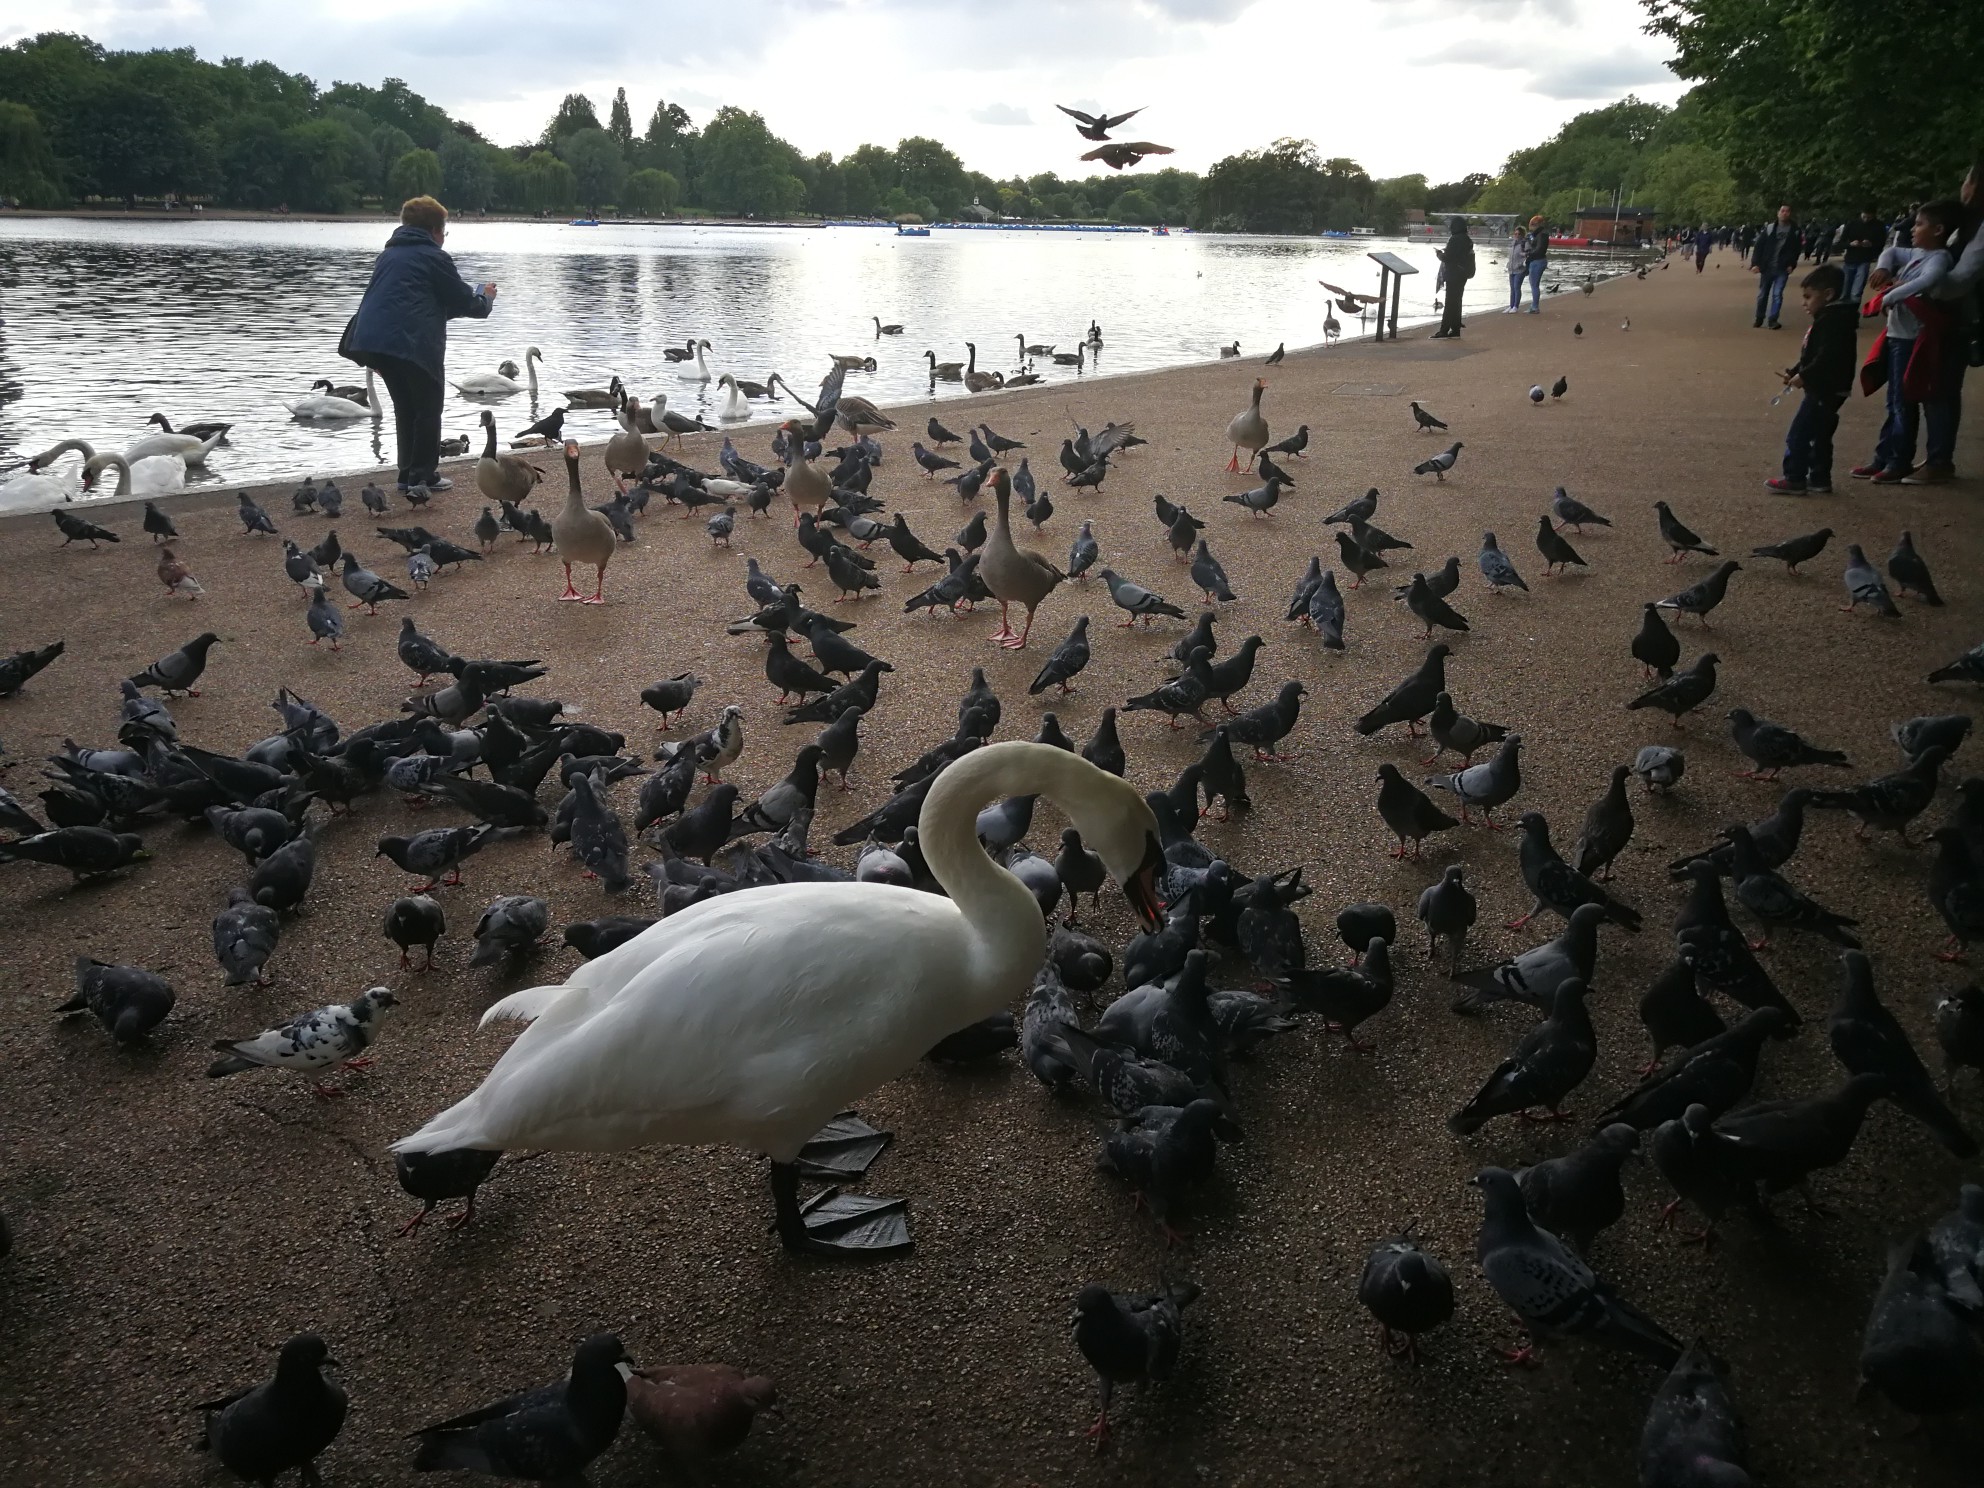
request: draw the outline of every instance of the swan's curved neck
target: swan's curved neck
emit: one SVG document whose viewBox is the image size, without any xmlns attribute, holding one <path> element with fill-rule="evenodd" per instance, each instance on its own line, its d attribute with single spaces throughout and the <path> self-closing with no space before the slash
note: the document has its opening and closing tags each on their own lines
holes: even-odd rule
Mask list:
<svg viewBox="0 0 1984 1488">
<path fill-rule="evenodd" d="M 1082 761 L 1075 755 L 1012 741 L 981 747 L 948 766 L 932 785 L 919 816 L 919 840 L 926 862 L 963 917 L 973 944 L 973 977 L 1006 986 L 1019 985 L 1036 970 L 1046 950 L 1045 922 L 1037 902 L 1017 877 L 992 861 L 976 837 L 977 812 L 995 800 L 1009 796 L 1039 794 L 1058 801 L 1079 789 Z"/>
<path fill-rule="evenodd" d="M 119 471 L 117 484 L 112 494 L 113 498 L 130 496 L 132 492 L 132 477 L 130 465 L 123 455 L 112 453 L 99 456 L 91 456 L 85 467 L 98 473 L 113 466 Z"/>
<path fill-rule="evenodd" d="M 65 439 L 31 460 L 31 468 L 38 470 L 51 464 L 65 454 L 73 452 L 80 453 L 86 463 L 96 458 L 96 452 L 89 442 L 78 439 Z"/>
</svg>

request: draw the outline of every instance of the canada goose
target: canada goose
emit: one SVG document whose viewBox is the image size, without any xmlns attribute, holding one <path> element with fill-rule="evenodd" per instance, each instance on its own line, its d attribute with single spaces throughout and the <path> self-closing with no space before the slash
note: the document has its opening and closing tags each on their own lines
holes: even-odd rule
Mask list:
<svg viewBox="0 0 1984 1488">
<path fill-rule="evenodd" d="M 1023 334 L 1016 334 L 1016 339 L 1019 344 L 1022 356 L 1044 356 L 1051 355 L 1055 349 L 1055 345 L 1028 344 Z"/>
<path fill-rule="evenodd" d="M 621 379 L 615 374 L 605 388 L 593 387 L 568 390 L 563 394 L 569 407 L 616 409 L 625 393 Z"/>
<path fill-rule="evenodd" d="M 1240 348 L 1237 340 L 1229 345 L 1224 345 L 1219 348 L 1219 355 L 1221 359 L 1236 358 L 1240 355 Z"/>
<path fill-rule="evenodd" d="M 939 380 L 956 381 L 961 380 L 965 364 L 961 362 L 937 362 L 933 351 L 927 350 L 924 354 L 929 363 L 931 380 Z"/>
<path fill-rule="evenodd" d="M 479 492 L 490 501 L 518 504 L 529 498 L 533 489 L 543 478 L 542 471 L 524 457 L 498 452 L 496 423 L 493 411 L 484 408 L 480 420 L 486 434 L 485 448 L 476 468 L 476 482 Z"/>
<path fill-rule="evenodd" d="M 880 322 L 878 317 L 870 317 L 874 320 L 877 336 L 888 335 L 892 336 L 903 334 L 904 326 L 900 324 L 893 324 L 885 325 Z"/>
<path fill-rule="evenodd" d="M 666 348 L 662 353 L 665 359 L 671 362 L 680 362 L 689 360 L 693 357 L 696 345 L 696 338 L 692 337 L 685 341 L 684 346 L 679 348 L 673 347 Z"/>
<path fill-rule="evenodd" d="M 374 390 L 369 377 L 367 385 L 334 385 L 330 379 L 322 378 L 311 383 L 312 392 L 321 390 L 326 397 L 339 398 L 371 407 Z"/>
<path fill-rule="evenodd" d="M 167 435 L 175 433 L 205 442 L 217 436 L 223 440 L 231 427 L 230 423 L 211 421 L 183 423 L 176 429 L 162 413 L 155 412 L 147 419 L 147 425 L 157 425 Z"/>
<path fill-rule="evenodd" d="M 1087 348 L 1086 343 L 1078 343 L 1077 351 L 1072 354 L 1056 352 L 1052 354 L 1052 360 L 1056 365 L 1083 367 L 1085 363 Z"/>
<path fill-rule="evenodd" d="M 997 389 L 1003 385 L 1003 377 L 997 373 L 980 373 L 975 366 L 976 350 L 975 343 L 967 342 L 969 358 L 963 381 L 972 392 L 980 392 Z"/>
<path fill-rule="evenodd" d="M 870 433 L 893 430 L 898 426 L 887 417 L 868 399 L 856 396 L 843 396 L 838 402 L 836 416 L 841 426 L 858 438 Z"/>
<path fill-rule="evenodd" d="M 733 377 L 732 381 L 737 390 L 747 398 L 762 399 L 776 397 L 769 379 L 765 384 Z"/>
<path fill-rule="evenodd" d="M 830 358 L 836 366 L 848 371 L 859 371 L 872 372 L 876 370 L 878 364 L 873 357 L 849 354 L 830 354 Z"/>
</svg>

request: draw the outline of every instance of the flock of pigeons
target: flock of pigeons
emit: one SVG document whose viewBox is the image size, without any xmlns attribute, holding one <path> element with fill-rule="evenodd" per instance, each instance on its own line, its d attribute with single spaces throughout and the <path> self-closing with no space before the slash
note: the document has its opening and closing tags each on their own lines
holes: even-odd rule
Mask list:
<svg viewBox="0 0 1984 1488">
<path fill-rule="evenodd" d="M 493 839 L 545 830 L 610 897 L 651 889 L 657 917 L 757 884 L 848 879 L 934 889 L 917 844 L 917 813 L 938 773 L 994 736 L 1006 710 L 975 667 L 951 732 L 892 775 L 893 794 L 832 839 L 859 852 L 849 868 L 816 857 L 808 842 L 823 775 L 847 780 L 891 665 L 850 638 L 854 623 L 810 609 L 752 556 L 745 569 L 750 612 L 726 628 L 758 639 L 787 724 L 820 725 L 781 781 L 748 803 L 722 775 L 747 749 L 741 706 L 645 758 L 619 733 L 568 717 L 557 700 L 511 693 L 547 675 L 534 660 L 463 657 L 402 616 L 397 655 L 419 684 L 394 716 L 350 728 L 286 688 L 274 701 L 282 727 L 236 756 L 193 745 L 157 693 L 196 695 L 219 637 L 207 631 L 120 684 L 115 746 L 69 745 L 50 759 L 41 812 L 0 789 L 0 859 L 97 877 L 147 857 L 143 828 L 202 819 L 244 858 L 241 883 L 218 889 L 212 948 L 229 986 L 261 981 L 316 873 L 315 809 L 339 816 L 382 792 L 463 812 L 466 822 L 377 838 L 376 851 L 419 883 L 385 907 L 383 933 L 431 962 L 449 919 L 434 891 Z M 1957 713 L 1896 723 L 1903 767 L 1842 789 L 1789 788 L 1772 813 L 1671 864 L 1688 889 L 1669 966 L 1639 1001 L 1654 1059 L 1582 1142 L 1519 1173 L 1484 1167 L 1477 1263 L 1533 1341 L 1578 1337 L 1632 1351 L 1666 1371 L 1646 1423 L 1639 1481 L 1654 1488 L 1746 1483 L 1742 1439 L 1720 1368 L 1704 1344 L 1685 1345 L 1592 1270 L 1593 1241 L 1625 1212 L 1620 1166 L 1642 1147 L 1676 1198 L 1709 1222 L 1773 1223 L 1767 1201 L 1845 1159 L 1872 1102 L 1888 1100 L 1954 1154 L 1978 1149 L 1877 989 L 1850 915 L 1817 903 L 1788 876 L 1808 811 L 1847 811 L 1866 829 L 1902 833 L 1927 811 L 1972 719 Z M 1221 657 L 1221 607 L 1238 599 L 1198 516 L 1158 495 L 1153 517 L 1199 595 L 1197 614 L 1101 563 L 1093 519 L 1082 524 L 1048 590 L 1095 575 L 1127 626 L 1182 621 L 1166 681 L 1119 704 L 1202 725 L 1203 754 L 1148 800 L 1161 830 L 1166 924 L 1116 951 L 1075 928 L 1076 905 L 1108 876 L 1072 828 L 1050 858 L 1031 851 L 1032 798 L 995 802 L 976 824 L 983 846 L 1028 886 L 1057 930 L 1024 1009 L 960 1031 L 929 1053 L 938 1062 L 1018 1055 L 1050 1091 L 1091 1097 L 1121 1120 L 1098 1154 L 1171 1238 L 1241 1128 L 1229 1063 L 1309 1018 L 1366 1052 L 1358 1032 L 1391 1003 L 1397 918 L 1387 905 L 1350 904 L 1335 919 L 1352 965 L 1317 964 L 1294 906 L 1311 893 L 1301 868 L 1235 864 L 1195 840 L 1206 812 L 1247 813 L 1247 766 L 1281 763 L 1308 689 L 1292 677 L 1242 711 L 1266 639 L 1251 634 Z M 654 497 L 709 517 L 711 541 L 730 541 L 740 492 L 756 514 L 810 461 L 832 457 L 831 504 L 798 511 L 796 542 L 848 601 L 883 587 L 870 548 L 885 542 L 914 576 L 903 609 L 959 612 L 994 598 L 979 565 L 1010 534 L 1009 501 L 1040 531 L 1055 510 L 1017 441 L 979 424 L 961 438 L 933 418 L 908 454 L 927 478 L 945 471 L 970 517 L 949 544 L 929 545 L 868 491 L 885 454 L 866 423 L 840 414 L 836 374 L 809 419 L 779 430 L 781 465 L 757 466 L 724 439 L 718 476 L 656 452 L 601 512 L 623 541 Z M 1476 902 L 1461 865 L 1446 866 L 1413 907 L 1434 952 L 1444 947 L 1464 1014 L 1518 1002 L 1541 1014 L 1448 1125 L 1462 1137 L 1501 1117 L 1556 1120 L 1597 1059 L 1586 998 L 1599 976 L 1600 926 L 1639 933 L 1644 917 L 1605 883 L 1635 829 L 1627 781 L 1671 792 L 1687 770 L 1681 749 L 1655 742 L 1615 769 L 1563 855 L 1542 810 L 1522 801 L 1516 862 L 1538 914 L 1562 922 L 1555 937 L 1494 967 L 1465 969 Z M 542 1480 L 574 1476 L 611 1443 L 628 1412 L 683 1463 L 733 1448 L 774 1393 L 770 1382 L 720 1365 L 634 1370 L 617 1337 L 582 1342 L 564 1379 L 422 1430 L 415 1465 Z M 1966 1407 L 1984 1385 L 1984 1189 L 1966 1185 L 1956 1209 L 1894 1249 L 1864 1337 L 1862 1375 L 1905 1411 L 1926 1417 Z M 1404 854 L 1522 797 L 1521 733 L 1459 712 L 1443 643 L 1353 724 L 1361 737 L 1401 726 L 1459 764 L 1417 782 L 1382 764 L 1375 806 Z M 319 1336 L 286 1343 L 272 1380 L 208 1405 L 207 1446 L 252 1481 L 311 1464 L 341 1429 L 347 1405 Z M 1813 934 L 1840 948 L 1840 992 L 1825 1025 L 1843 1077 L 1833 1089 L 1745 1104 L 1766 1048 L 1805 1023 L 1756 954 L 1776 932 Z M 1101 1438 L 1114 1386 L 1170 1375 L 1199 1286 L 1176 1280 L 1149 1294 L 1085 1287 L 1076 1300 L 1074 1338 L 1102 1385 Z M 216 1047 L 213 1078 L 273 1067 L 316 1079 L 365 1063 L 397 1000 L 379 987 Z M 1625 705 L 1687 718 L 1718 691 L 1716 654 L 1687 663 L 1669 615 L 1708 624 L 1743 565 L 1732 560 L 1645 607 L 1630 650 L 1654 685 Z M 1358 1292 L 1399 1354 L 1454 1314 L 1452 1279 L 1408 1226 L 1372 1248 Z M 353 609 L 410 598 L 328 537 L 306 550 L 243 493 L 243 541 L 277 535 L 316 643 L 343 634 L 323 576 L 336 563 Z M 1960 948 L 1984 937 L 1984 778 L 1969 778 L 1936 843 L 1926 891 Z M 175 990 L 153 970 L 83 959 L 63 1014 L 91 1014 L 117 1042 L 140 1041 L 172 1012 Z M 512 500 L 475 522 L 473 548 L 416 527 L 378 529 L 406 551 L 412 587 L 489 556 L 508 529 L 541 549 L 550 523 Z M 1309 432 L 1271 440 L 1259 384 L 1226 435 L 1263 483 L 1223 499 L 1270 520 Z M 1848 606 L 1896 617 L 1895 593 L 1941 604 L 1926 564 L 1904 532 L 1883 578 L 1856 544 L 1844 569 Z M 473 1200 L 501 1153 L 396 1154 L 400 1184 L 424 1205 L 404 1234 L 447 1199 Z M 472 966 L 512 964 L 550 930 L 549 905 L 533 895 L 496 895 L 475 922 Z M 1413 546 L 1378 527 L 1376 488 L 1324 518 L 1353 589 Z M 1734 743 L 1762 779 L 1847 759 L 1739 706 L 1728 713 Z M 1296 579 L 1284 616 L 1330 652 L 1347 649 L 1345 594 L 1319 554 Z M 1393 591 L 1426 635 L 1466 633 L 1458 555 Z M 1062 441 L 1063 493 L 1093 490 L 1142 442 L 1128 423 Z M 1613 523 L 1559 487 L 1535 534 L 1546 577 L 1585 564 L 1566 536 Z M 1934 1025 L 1947 1066 L 1984 1068 L 1984 994 L 1971 987 L 1940 1004 Z M 1082 744 L 1045 711 L 1035 736 L 1123 777 L 1128 759 L 1110 706 Z M 1092 660 L 1087 615 L 1047 654 L 1028 694 L 1067 693 Z M 629 906 L 562 929 L 565 944 L 595 958 L 656 922 Z M 197 599 L 169 514 L 145 506 L 167 590 Z M 1721 554 L 1659 501 L 1654 528 L 1675 564 Z M 0 658 L 0 699 L 16 695 L 64 651 L 60 641 Z M 702 681 L 683 672 L 640 691 L 666 727 L 693 705 Z M 1490 531 L 1476 560 L 1490 595 L 1531 587 Z M 1795 570 L 1830 545 L 1825 529 L 1754 550 Z M 295 516 L 339 515 L 343 497 L 330 481 L 298 489 Z M 63 542 L 115 540 L 103 526 L 57 509 Z M 1984 645 L 1930 678 L 1984 684 Z M 1120 966 L 1125 993 L 1085 1022 L 1082 1005 Z M 1262 990 L 1216 986 L 1215 967 L 1238 956 Z M 1463 445 L 1414 467 L 1444 480 Z M 1732 915 L 1730 896 L 1763 932 L 1754 944 Z M 999 499 L 996 525 L 973 503 L 989 486 Z M 1414 402 L 1416 429 L 1447 425 Z M 611 796 L 635 780 L 630 817 Z M 633 841 L 658 854 L 636 871 Z"/>
</svg>

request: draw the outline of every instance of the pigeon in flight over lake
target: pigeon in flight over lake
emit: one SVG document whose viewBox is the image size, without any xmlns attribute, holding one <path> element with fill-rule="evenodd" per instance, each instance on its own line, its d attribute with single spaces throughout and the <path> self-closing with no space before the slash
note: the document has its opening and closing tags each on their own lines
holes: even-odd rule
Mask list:
<svg viewBox="0 0 1984 1488">
<path fill-rule="evenodd" d="M 1099 142 L 1108 140 L 1108 131 L 1119 126 L 1143 111 L 1141 107 L 1119 115 L 1091 114 L 1061 105 L 1056 105 L 1057 109 L 1077 121 L 1077 131 L 1083 138 Z"/>
<path fill-rule="evenodd" d="M 1145 141 L 1105 144 L 1081 156 L 1082 161 L 1101 161 L 1112 169 L 1118 171 L 1135 165 L 1149 155 L 1168 155 L 1174 153 L 1173 148 Z"/>
</svg>

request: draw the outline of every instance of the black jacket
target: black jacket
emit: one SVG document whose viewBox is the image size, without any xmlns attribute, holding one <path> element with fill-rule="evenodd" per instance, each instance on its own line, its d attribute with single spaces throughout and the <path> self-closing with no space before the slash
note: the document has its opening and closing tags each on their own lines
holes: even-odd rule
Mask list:
<svg viewBox="0 0 1984 1488">
<path fill-rule="evenodd" d="M 1807 392 L 1818 398 L 1844 398 L 1850 394 L 1857 374 L 1857 335 L 1859 316 L 1858 307 L 1852 303 L 1835 300 L 1822 308 L 1814 318 L 1802 344 L 1800 360 L 1793 370 L 1800 376 Z"/>
<path fill-rule="evenodd" d="M 1442 258 L 1445 268 L 1446 281 L 1451 284 L 1461 283 L 1473 277 L 1476 271 L 1474 246 L 1470 238 L 1463 232 L 1456 232 L 1448 240 L 1444 248 Z"/>
<path fill-rule="evenodd" d="M 1550 240 L 1548 225 L 1529 231 L 1526 249 L 1526 258 L 1529 263 L 1547 262 Z"/>
<path fill-rule="evenodd" d="M 1856 219 L 1845 228 L 1843 262 L 1849 265 L 1870 264 L 1877 259 L 1885 242 L 1885 227 L 1881 222 Z"/>
<path fill-rule="evenodd" d="M 1757 235 L 1752 252 L 1752 266 L 1772 275 L 1787 274 L 1796 268 L 1802 254 L 1802 231 L 1795 222 L 1787 224 L 1774 221 L 1765 226 Z"/>
</svg>

